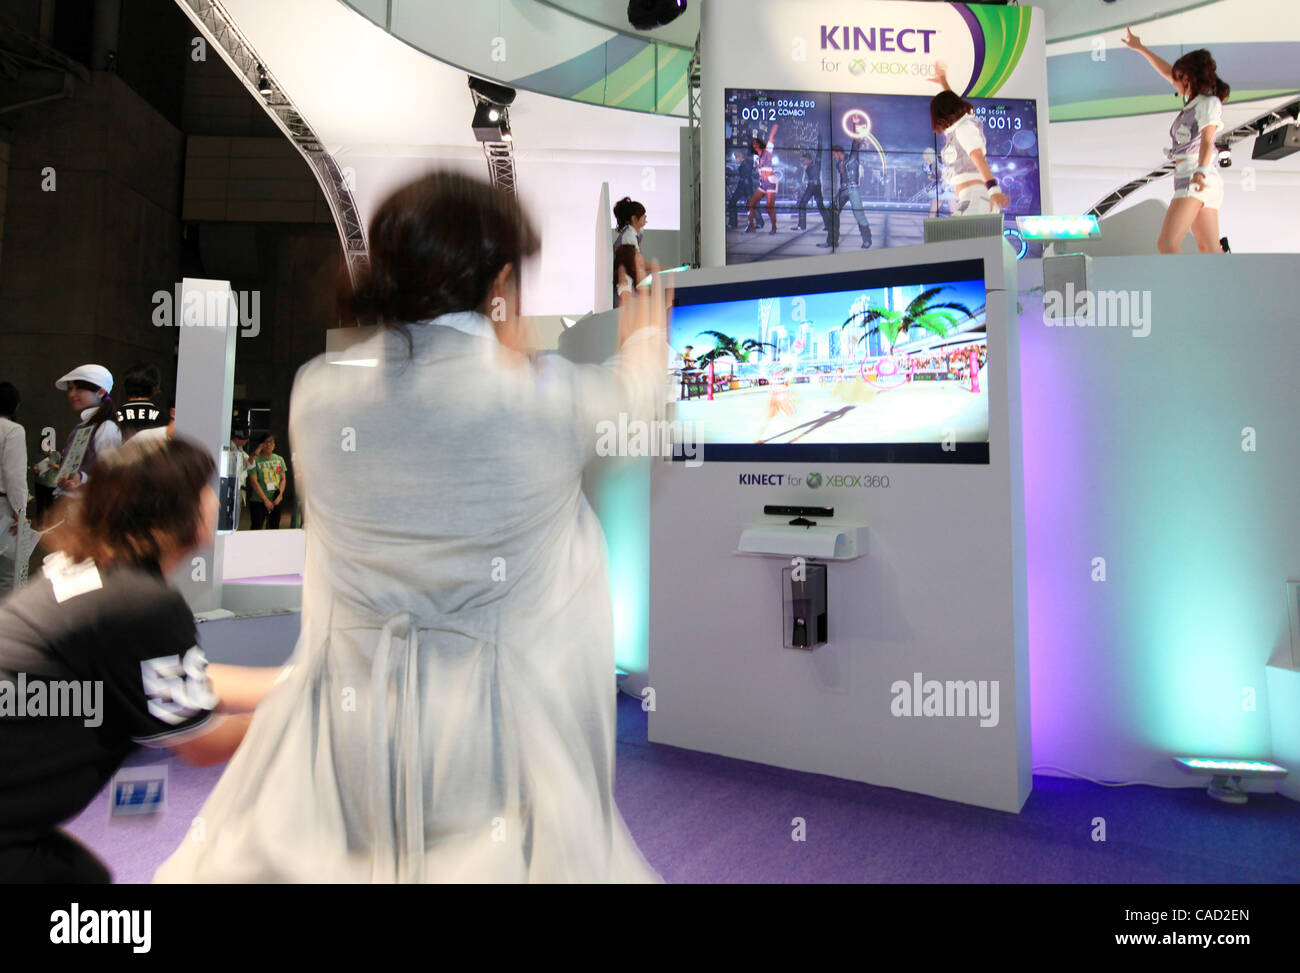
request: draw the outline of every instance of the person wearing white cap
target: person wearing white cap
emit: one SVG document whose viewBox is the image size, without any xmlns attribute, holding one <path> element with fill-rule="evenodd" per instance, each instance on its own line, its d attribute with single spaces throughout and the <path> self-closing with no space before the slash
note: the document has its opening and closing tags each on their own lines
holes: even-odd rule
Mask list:
<svg viewBox="0 0 1300 973">
<path fill-rule="evenodd" d="M 77 490 L 87 481 L 97 458 L 121 446 L 122 436 L 115 419 L 115 411 L 109 394 L 113 385 L 113 377 L 107 368 L 96 364 L 85 364 L 74 369 L 56 381 L 56 388 L 67 391 L 70 406 L 79 413 L 80 421 L 65 442 L 55 495 L 60 496 Z"/>
</svg>

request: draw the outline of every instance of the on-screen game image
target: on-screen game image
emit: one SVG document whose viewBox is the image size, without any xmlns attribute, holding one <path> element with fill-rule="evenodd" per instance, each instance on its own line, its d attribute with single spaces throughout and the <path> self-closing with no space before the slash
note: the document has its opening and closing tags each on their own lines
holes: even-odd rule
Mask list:
<svg viewBox="0 0 1300 973">
<path fill-rule="evenodd" d="M 725 107 L 726 167 L 726 262 L 730 264 L 832 252 L 923 243 L 924 218 L 952 215 L 955 203 L 943 157 L 945 138 L 931 130 L 928 96 L 727 89 Z M 969 98 L 985 134 L 987 163 L 1011 201 L 1004 213 L 1006 231 L 1014 248 L 1023 255 L 1038 255 L 1038 245 L 1026 247 L 1015 228 L 1014 217 L 1041 212 L 1036 104 L 1032 99 Z"/>
<path fill-rule="evenodd" d="M 938 282 L 679 305 L 672 316 L 670 377 L 677 401 L 676 418 L 692 422 L 701 443 L 758 445 L 924 443 L 988 443 L 988 356 L 984 283 L 980 280 L 950 280 Z"/>
</svg>

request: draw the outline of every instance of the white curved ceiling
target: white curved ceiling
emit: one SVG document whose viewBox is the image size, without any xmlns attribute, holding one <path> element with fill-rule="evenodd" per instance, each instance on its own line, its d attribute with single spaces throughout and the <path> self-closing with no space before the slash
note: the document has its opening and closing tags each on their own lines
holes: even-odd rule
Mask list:
<svg viewBox="0 0 1300 973">
<path fill-rule="evenodd" d="M 1209 3 L 1215 0 L 1125 0 L 1121 3 L 1104 3 L 1099 0 L 1039 0 L 1019 5 L 1042 8 L 1047 14 L 1047 35 L 1049 42 L 1123 27 L 1127 23 L 1137 24 L 1153 18 Z M 566 10 L 576 15 L 617 30 L 632 31 L 627 19 L 627 0 L 536 0 L 550 6 Z M 670 25 L 647 32 L 636 32 L 687 47 L 692 47 L 699 30 L 700 4 L 709 0 L 688 0 L 687 11 Z"/>
</svg>

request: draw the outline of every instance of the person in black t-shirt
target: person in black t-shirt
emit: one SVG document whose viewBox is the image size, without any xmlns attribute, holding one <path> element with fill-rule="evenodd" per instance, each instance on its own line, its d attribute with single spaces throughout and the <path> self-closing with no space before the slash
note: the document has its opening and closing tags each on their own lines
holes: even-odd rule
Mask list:
<svg viewBox="0 0 1300 973">
<path fill-rule="evenodd" d="M 196 766 L 227 761 L 243 739 L 252 711 L 281 670 L 207 665 L 188 604 L 165 580 L 167 574 L 213 538 L 217 501 L 209 482 L 215 466 L 207 452 L 184 440 L 138 437 L 106 457 L 76 503 L 64 503 L 64 524 L 54 532 L 56 551 L 45 559 L 39 578 L 0 605 L 0 882 L 107 882 L 110 875 L 97 857 L 57 827 L 86 807 L 137 745 L 168 748 Z"/>
<path fill-rule="evenodd" d="M 165 430 L 169 422 L 169 416 L 154 402 L 161 394 L 161 377 L 158 367 L 147 363 L 138 363 L 128 370 L 120 383 L 127 399 L 116 411 L 115 419 L 121 431 L 124 442 L 141 432 L 148 430 Z M 165 431 L 154 434 L 164 435 Z"/>
</svg>

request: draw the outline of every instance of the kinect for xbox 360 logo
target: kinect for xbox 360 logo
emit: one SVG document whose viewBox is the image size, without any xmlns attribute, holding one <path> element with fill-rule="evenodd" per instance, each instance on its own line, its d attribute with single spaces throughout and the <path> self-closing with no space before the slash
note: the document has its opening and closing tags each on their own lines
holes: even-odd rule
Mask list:
<svg viewBox="0 0 1300 973">
<path fill-rule="evenodd" d="M 228 291 L 191 289 L 182 293 L 182 284 L 176 283 L 172 291 L 160 290 L 154 292 L 151 298 L 154 308 L 151 319 L 155 327 L 187 326 L 194 327 L 220 327 L 233 325 L 237 321 L 242 337 L 256 337 L 260 332 L 260 291 L 240 291 L 232 289 Z"/>
</svg>

